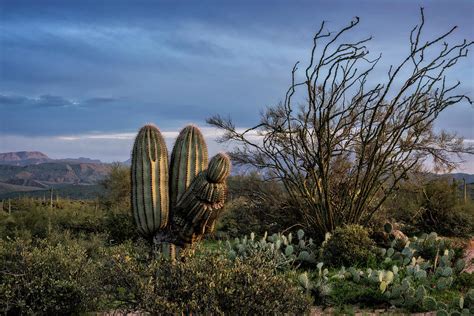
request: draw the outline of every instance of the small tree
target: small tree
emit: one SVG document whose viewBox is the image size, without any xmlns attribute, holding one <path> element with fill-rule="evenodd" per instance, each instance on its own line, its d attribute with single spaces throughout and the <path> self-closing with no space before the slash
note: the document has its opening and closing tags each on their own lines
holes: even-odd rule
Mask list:
<svg viewBox="0 0 474 316">
<path fill-rule="evenodd" d="M 100 183 L 105 190 L 105 194 L 101 198 L 101 202 L 108 208 L 114 207 L 118 207 L 128 212 L 130 208 L 130 193 L 131 189 L 130 176 L 130 168 L 119 163 L 112 163 L 111 169 L 109 173 Z"/>
<path fill-rule="evenodd" d="M 217 115 L 208 119 L 208 123 L 225 131 L 220 141 L 230 141 L 238 145 L 231 155 L 235 163 L 248 165 L 265 170 L 266 177 L 281 181 L 292 198 L 299 206 L 303 213 L 306 225 L 319 233 L 330 231 L 343 224 L 364 224 L 381 208 L 384 202 L 396 189 L 399 183 L 430 158 L 438 169 L 452 168 L 456 163 L 452 154 L 474 153 L 474 149 L 464 145 L 462 138 L 445 132 L 437 133 L 433 132 L 433 122 L 444 109 L 465 100 L 472 103 L 467 96 L 457 92 L 459 82 L 452 84 L 446 80 L 446 74 L 462 57 L 466 57 L 468 49 L 473 43 L 465 40 L 458 44 L 445 43 L 456 27 L 434 39 L 425 42 L 421 36 L 425 21 L 421 8 L 421 23 L 413 28 L 410 34 L 410 53 L 396 66 L 390 66 L 386 82 L 370 85 L 369 78 L 381 57 L 370 60 L 366 45 L 372 38 L 346 42 L 341 39 L 359 23 L 359 17 L 336 33 L 324 32 L 324 21 L 315 36 L 309 62 L 304 72 L 303 80 L 297 80 L 297 62 L 292 71 L 292 83 L 287 92 L 284 102 L 268 109 L 263 113 L 259 124 L 243 131 L 236 128 L 233 122 Z M 297 98 L 303 95 L 302 101 L 295 105 Z"/>
</svg>

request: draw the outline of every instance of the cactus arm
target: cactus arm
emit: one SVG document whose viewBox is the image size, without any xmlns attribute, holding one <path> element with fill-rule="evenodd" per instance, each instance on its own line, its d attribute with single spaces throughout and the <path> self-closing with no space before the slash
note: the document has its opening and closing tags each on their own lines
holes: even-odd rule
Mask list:
<svg viewBox="0 0 474 316">
<path fill-rule="evenodd" d="M 207 147 L 202 134 L 198 128 L 192 125 L 189 125 L 182 130 L 179 135 L 174 146 L 171 157 L 170 170 L 170 200 L 171 210 L 173 211 L 178 202 L 191 184 L 196 175 L 207 167 L 207 160 L 208 158 Z"/>
<path fill-rule="evenodd" d="M 139 232 L 146 237 L 152 237 L 157 231 L 166 227 L 168 220 L 169 206 L 168 199 L 168 156 L 165 142 L 160 132 L 156 127 L 149 125 L 145 125 L 139 132 L 136 138 L 132 154 L 131 181 L 132 179 L 132 207 L 134 216 Z"/>
<path fill-rule="evenodd" d="M 230 172 L 230 160 L 227 155 L 221 153 L 212 158 L 210 162 L 207 170 L 203 171 L 196 176 L 187 190 L 182 196 L 176 205 L 174 219 L 174 224 L 180 228 L 175 229 L 179 232 L 180 244 L 191 244 L 201 239 L 207 230 L 212 229 L 220 211 L 224 205 L 227 189 L 225 181 Z"/>
</svg>

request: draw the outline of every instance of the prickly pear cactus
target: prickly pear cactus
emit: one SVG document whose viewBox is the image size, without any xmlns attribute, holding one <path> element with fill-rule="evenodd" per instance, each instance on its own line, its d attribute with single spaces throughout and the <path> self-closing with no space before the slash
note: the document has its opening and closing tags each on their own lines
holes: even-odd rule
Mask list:
<svg viewBox="0 0 474 316">
<path fill-rule="evenodd" d="M 227 190 L 226 179 L 230 173 L 231 164 L 228 156 L 221 153 L 212 158 L 207 169 L 208 159 L 207 147 L 202 134 L 196 126 L 188 126 L 182 130 L 177 139 L 172 152 L 170 166 L 168 166 L 168 156 L 165 143 L 158 129 L 151 125 L 146 125 L 139 132 L 136 138 L 132 154 L 131 178 L 132 182 L 132 207 L 135 219 L 139 232 L 144 236 L 152 240 L 165 257 L 174 259 L 180 248 L 188 248 L 201 239 L 205 233 L 212 231 L 216 220 L 224 204 Z"/>
</svg>

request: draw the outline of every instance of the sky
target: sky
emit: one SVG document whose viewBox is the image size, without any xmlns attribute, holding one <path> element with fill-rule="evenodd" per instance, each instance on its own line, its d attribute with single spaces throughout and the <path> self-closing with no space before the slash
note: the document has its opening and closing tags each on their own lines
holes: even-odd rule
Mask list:
<svg viewBox="0 0 474 316">
<path fill-rule="evenodd" d="M 389 64 L 398 64 L 406 55 L 409 48 L 408 38 L 411 28 L 419 22 L 419 7 L 425 7 L 426 27 L 423 34 L 429 40 L 457 25 L 459 29 L 449 38 L 452 43 L 474 39 L 474 1 L 389 1 L 385 0 L 361 1 L 272 1 L 268 0 L 220 1 L 132 1 L 112 0 L 43 1 L 0 0 L 0 152 L 27 150 L 40 150 L 53 158 L 86 157 L 109 161 L 123 161 L 129 158 L 134 136 L 139 128 L 146 123 L 154 123 L 162 130 L 170 147 L 180 129 L 190 122 L 202 127 L 212 153 L 227 149 L 214 141 L 219 132 L 205 124 L 205 119 L 215 114 L 231 117 L 239 128 L 257 124 L 261 110 L 282 100 L 290 83 L 292 67 L 296 61 L 307 62 L 314 34 L 324 19 L 328 31 L 335 31 L 348 24 L 357 15 L 362 22 L 351 33 L 354 38 L 374 37 L 368 46 L 373 57 L 382 52 L 382 60 L 371 79 L 374 83 L 384 80 Z M 474 141 L 474 108 L 465 102 L 443 112 L 436 124 L 436 129 L 456 132 L 470 141 Z M 459 91 L 474 99 L 474 58 L 472 54 L 460 62 L 448 76 L 451 80 L 459 80 L 462 84 Z M 474 173 L 474 157 L 464 157 L 468 160 L 458 170 Z"/>
</svg>

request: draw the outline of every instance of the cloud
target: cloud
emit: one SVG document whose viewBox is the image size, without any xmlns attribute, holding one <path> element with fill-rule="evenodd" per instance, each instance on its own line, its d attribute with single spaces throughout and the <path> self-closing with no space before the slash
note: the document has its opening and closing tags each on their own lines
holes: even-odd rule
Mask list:
<svg viewBox="0 0 474 316">
<path fill-rule="evenodd" d="M 130 154 L 136 134 L 136 132 L 132 133 L 109 133 L 83 134 L 52 136 L 33 136 L 5 135 L 1 137 L 0 144 L 0 152 L 12 152 L 21 150 L 32 151 L 40 151 L 46 154 L 52 158 L 85 157 L 99 159 L 105 162 L 120 161 L 124 161 L 130 158 Z M 208 146 L 209 153 L 211 156 L 221 151 L 226 150 L 226 146 L 216 143 L 215 140 L 220 132 L 212 128 L 203 128 L 202 130 Z M 179 131 L 180 130 L 164 130 L 162 132 L 170 153 Z"/>
<path fill-rule="evenodd" d="M 346 24 L 356 15 L 361 17 L 361 25 L 349 35 L 355 39 L 375 35 L 368 48 L 376 55 L 383 51 L 383 63 L 374 73 L 373 82 L 386 82 L 386 65 L 398 62 L 409 48 L 407 40 L 411 27 L 419 21 L 419 3 L 382 3 L 374 5 L 373 1 L 309 1 L 303 0 L 292 2 L 276 0 L 270 5 L 265 1 L 220 2 L 216 1 L 140 1 L 140 5 L 121 0 L 99 2 L 93 1 L 49 1 L 1 0 L 2 12 L 0 22 L 0 94 L 0 116 L 9 118 L 0 122 L 0 148 L 5 147 L 4 137 L 42 137 L 73 151 L 76 146 L 91 145 L 90 151 L 107 150 L 103 146 L 127 143 L 139 127 L 148 122 L 155 122 L 167 133 L 174 133 L 190 121 L 202 125 L 206 118 L 215 114 L 232 117 L 237 126 L 250 126 L 259 122 L 259 111 L 282 100 L 290 83 L 291 68 L 296 61 L 307 62 L 314 33 L 322 20 L 327 20 L 327 30 L 333 31 Z M 472 3 L 461 1 L 454 5 L 437 1 L 433 3 L 422 0 L 427 20 L 424 35 L 431 38 L 455 23 L 461 27 L 453 36 L 455 41 L 473 36 L 474 30 L 471 26 Z M 441 114 L 437 127 L 455 131 L 468 138 L 474 137 L 472 108 L 462 105 Z M 463 82 L 463 92 L 472 93 L 474 86 L 472 78 L 474 64 L 472 54 L 451 73 L 453 79 Z M 17 148 L 28 145 L 25 141 L 18 143 Z M 53 151 L 62 152 L 60 146 Z"/>
<path fill-rule="evenodd" d="M 28 98 L 21 96 L 16 96 L 4 95 L 0 94 L 0 106 L 17 106 L 26 103 L 28 100 Z"/>
<path fill-rule="evenodd" d="M 116 102 L 119 99 L 110 97 L 97 97 L 91 98 L 81 101 L 77 101 L 60 96 L 48 94 L 44 94 L 37 97 L 32 97 L 16 95 L 10 95 L 0 94 L 0 106 L 9 107 L 22 106 L 32 108 L 53 108 L 76 107 L 81 107 L 94 105 L 109 104 Z"/>
<path fill-rule="evenodd" d="M 65 107 L 75 105 L 75 102 L 67 99 L 60 96 L 56 96 L 47 94 L 32 98 L 24 96 L 14 95 L 6 95 L 0 94 L 0 106 L 10 107 L 19 106 L 34 107 L 38 108 L 47 107 Z"/>
<path fill-rule="evenodd" d="M 49 95 L 42 95 L 37 98 L 33 99 L 32 100 L 33 106 L 40 107 L 66 107 L 70 106 L 75 105 L 75 102 L 59 96 Z"/>
<path fill-rule="evenodd" d="M 90 98 L 82 102 L 84 103 L 81 103 L 85 105 L 88 104 L 94 105 L 103 104 L 110 104 L 118 101 L 119 100 L 118 98 L 108 97 L 93 97 L 95 98 Z"/>
</svg>

